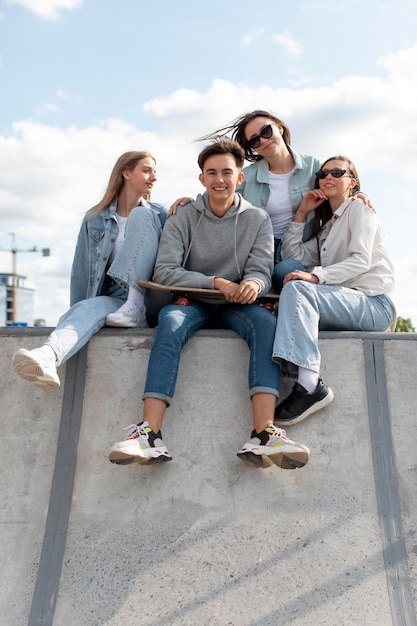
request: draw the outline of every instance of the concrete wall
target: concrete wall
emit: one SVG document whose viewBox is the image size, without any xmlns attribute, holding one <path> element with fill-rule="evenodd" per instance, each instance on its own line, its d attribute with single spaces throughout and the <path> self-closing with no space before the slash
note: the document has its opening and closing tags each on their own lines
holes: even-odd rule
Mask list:
<svg viewBox="0 0 417 626">
<path fill-rule="evenodd" d="M 49 329 L 19 329 L 0 330 L 1 346 L 2 503 L 1 518 L 2 566 L 0 576 L 0 623 L 7 625 L 102 626 L 211 625 L 216 626 L 341 625 L 416 625 L 417 587 L 417 550 L 415 522 L 417 515 L 416 334 L 323 333 L 320 342 L 323 359 L 322 377 L 332 387 L 336 398 L 330 406 L 287 431 L 290 437 L 311 447 L 311 461 L 300 470 L 250 469 L 235 456 L 251 430 L 250 405 L 246 388 L 247 347 L 241 339 L 229 331 L 200 331 L 183 350 L 176 396 L 164 423 L 163 436 L 174 461 L 149 467 L 112 465 L 107 458 L 108 447 L 125 436 L 123 428 L 139 420 L 143 387 L 153 331 L 104 329 L 61 370 L 62 389 L 45 392 L 12 375 L 9 360 L 18 347 L 37 347 Z M 282 395 L 290 390 L 290 381 L 283 380 Z"/>
</svg>

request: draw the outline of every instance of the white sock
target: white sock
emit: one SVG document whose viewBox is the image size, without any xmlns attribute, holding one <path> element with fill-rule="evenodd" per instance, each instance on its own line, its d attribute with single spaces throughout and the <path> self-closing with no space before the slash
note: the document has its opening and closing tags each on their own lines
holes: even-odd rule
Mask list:
<svg viewBox="0 0 417 626">
<path fill-rule="evenodd" d="M 144 294 L 137 290 L 132 287 L 129 287 L 128 296 L 126 301 L 119 309 L 120 312 L 132 310 L 134 308 L 139 308 L 144 307 Z"/>
<path fill-rule="evenodd" d="M 315 371 L 301 367 L 298 367 L 298 380 L 297 382 L 305 388 L 309 394 L 313 393 L 316 389 L 318 384 L 319 376 Z"/>
</svg>

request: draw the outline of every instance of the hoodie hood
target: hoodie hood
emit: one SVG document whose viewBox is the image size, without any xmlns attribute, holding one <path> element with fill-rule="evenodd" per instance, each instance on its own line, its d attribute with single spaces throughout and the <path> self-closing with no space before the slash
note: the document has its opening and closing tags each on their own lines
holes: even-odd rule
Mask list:
<svg viewBox="0 0 417 626">
<path fill-rule="evenodd" d="M 251 209 L 254 207 L 249 202 L 245 200 L 241 194 L 237 193 L 234 194 L 234 203 L 223 217 L 216 216 L 212 211 L 209 204 L 209 197 L 207 192 L 202 193 L 197 196 L 196 200 L 191 203 L 199 213 L 205 213 L 208 217 L 212 216 L 216 220 L 221 220 L 230 219 L 235 217 L 247 209 Z"/>
</svg>

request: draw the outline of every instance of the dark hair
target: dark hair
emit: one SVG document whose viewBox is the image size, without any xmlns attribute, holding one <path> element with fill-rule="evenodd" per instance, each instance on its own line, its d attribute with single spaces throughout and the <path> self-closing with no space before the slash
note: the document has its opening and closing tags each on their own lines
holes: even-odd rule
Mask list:
<svg viewBox="0 0 417 626">
<path fill-rule="evenodd" d="M 326 200 L 315 210 L 315 214 L 313 220 L 313 236 L 317 236 L 320 231 L 328 221 L 332 218 L 333 214 L 328 200 Z M 329 161 L 336 160 L 340 160 L 346 163 L 346 170 L 356 181 L 356 185 L 350 189 L 350 196 L 354 195 L 360 191 L 360 180 L 356 168 L 350 159 L 342 155 L 337 155 L 329 158 L 321 164 L 320 169 L 322 169 Z M 319 179 L 316 174 L 314 188 L 319 189 Z"/>
<path fill-rule="evenodd" d="M 222 154 L 230 154 L 235 160 L 237 167 L 242 168 L 244 163 L 245 157 L 244 151 L 240 145 L 234 140 L 224 137 L 226 138 L 218 138 L 213 142 L 204 148 L 198 157 L 198 164 L 202 172 L 207 159 L 212 156 Z"/>
<path fill-rule="evenodd" d="M 291 144 L 291 135 L 289 127 L 280 119 L 272 113 L 262 110 L 256 110 L 249 113 L 244 114 L 240 116 L 223 128 L 197 139 L 199 141 L 214 139 L 225 136 L 230 133 L 233 140 L 237 141 L 241 145 L 245 152 L 245 159 L 252 162 L 258 161 L 264 158 L 258 154 L 251 148 L 245 135 L 245 129 L 247 124 L 258 117 L 264 117 L 269 119 L 277 125 L 283 128 L 282 138 L 287 147 Z"/>
</svg>

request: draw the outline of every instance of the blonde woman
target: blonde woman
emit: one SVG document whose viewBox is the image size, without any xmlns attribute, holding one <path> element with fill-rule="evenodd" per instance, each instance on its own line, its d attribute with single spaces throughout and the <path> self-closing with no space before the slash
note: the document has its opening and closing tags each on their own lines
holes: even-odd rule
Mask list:
<svg viewBox="0 0 417 626">
<path fill-rule="evenodd" d="M 20 349 L 13 355 L 13 371 L 19 376 L 44 389 L 59 387 L 60 383 L 57 368 L 82 348 L 96 332 L 105 325 L 123 327 L 148 327 L 144 298 L 144 291 L 137 288 L 136 279 L 151 279 L 160 237 L 167 213 L 165 208 L 148 200 L 156 180 L 156 162 L 153 156 L 145 151 L 131 151 L 120 156 L 113 168 L 107 188 L 101 201 L 86 213 L 79 233 L 71 272 L 70 303 L 71 307 L 60 319 L 57 326 L 41 347 L 32 350 Z"/>
</svg>

